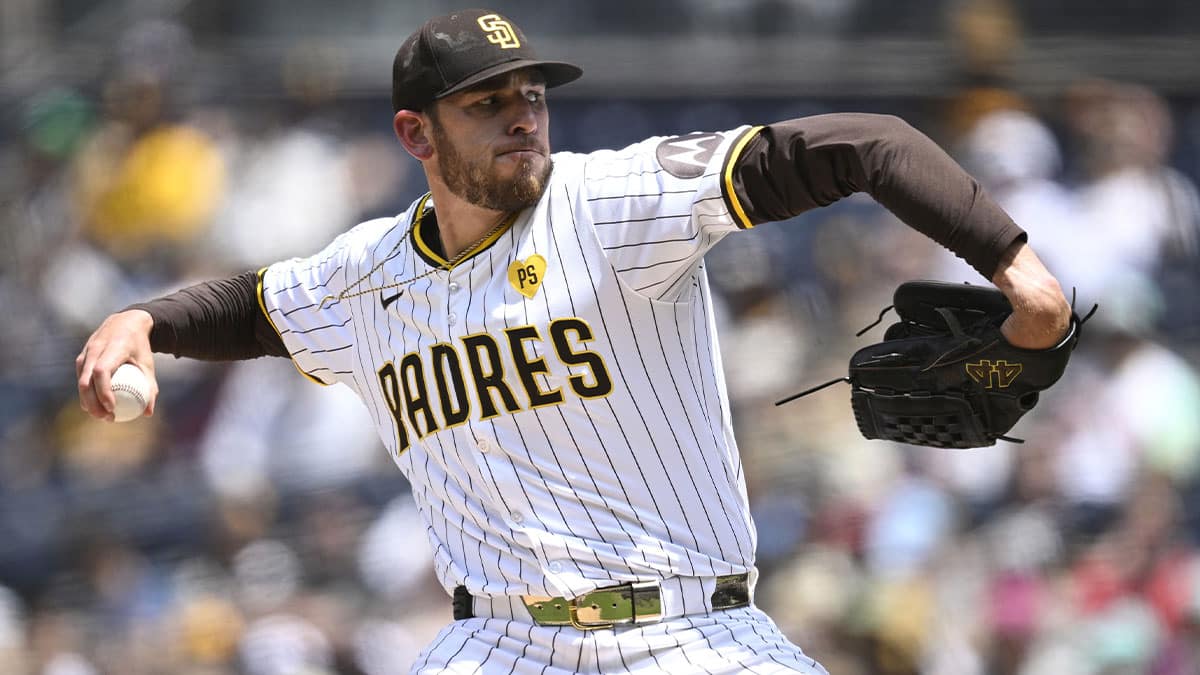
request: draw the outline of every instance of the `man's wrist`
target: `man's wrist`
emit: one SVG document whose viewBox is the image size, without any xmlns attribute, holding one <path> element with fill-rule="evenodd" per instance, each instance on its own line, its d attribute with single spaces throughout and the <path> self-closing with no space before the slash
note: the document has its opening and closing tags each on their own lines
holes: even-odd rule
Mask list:
<svg viewBox="0 0 1200 675">
<path fill-rule="evenodd" d="M 991 279 L 993 284 L 1011 299 L 1010 292 L 1015 289 L 1016 283 L 1013 277 L 1014 267 L 1018 254 L 1023 253 L 1027 245 L 1022 239 L 1012 243 L 1001 255 Z"/>
<path fill-rule="evenodd" d="M 148 336 L 155 324 L 153 315 L 149 311 L 137 306 L 133 306 L 122 311 L 121 314 L 126 316 L 140 327 L 144 329 Z"/>
</svg>

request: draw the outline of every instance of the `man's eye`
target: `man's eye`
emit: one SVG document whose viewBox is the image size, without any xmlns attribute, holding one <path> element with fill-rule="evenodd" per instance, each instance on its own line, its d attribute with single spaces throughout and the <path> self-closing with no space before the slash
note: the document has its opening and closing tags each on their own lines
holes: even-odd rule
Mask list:
<svg viewBox="0 0 1200 675">
<path fill-rule="evenodd" d="M 532 103 L 535 103 L 542 100 L 544 98 L 544 94 L 540 92 L 536 91 L 531 91 L 526 94 L 527 100 Z"/>
<path fill-rule="evenodd" d="M 495 96 L 488 96 L 476 102 L 476 105 L 481 106 L 492 106 L 495 102 Z"/>
</svg>

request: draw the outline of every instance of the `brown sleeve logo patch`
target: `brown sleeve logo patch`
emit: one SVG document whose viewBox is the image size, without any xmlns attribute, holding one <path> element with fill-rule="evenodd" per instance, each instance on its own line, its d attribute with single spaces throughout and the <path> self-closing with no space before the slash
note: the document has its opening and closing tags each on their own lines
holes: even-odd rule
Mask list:
<svg viewBox="0 0 1200 675">
<path fill-rule="evenodd" d="M 665 139 L 658 144 L 656 151 L 657 162 L 671 175 L 680 178 L 696 178 L 702 176 L 722 139 L 721 135 L 714 133 L 693 133 Z"/>
</svg>

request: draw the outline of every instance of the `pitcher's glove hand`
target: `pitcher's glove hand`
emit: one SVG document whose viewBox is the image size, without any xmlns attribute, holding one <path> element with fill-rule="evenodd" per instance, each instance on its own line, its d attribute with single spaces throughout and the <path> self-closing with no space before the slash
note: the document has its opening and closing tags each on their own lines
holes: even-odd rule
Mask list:
<svg viewBox="0 0 1200 675">
<path fill-rule="evenodd" d="M 1095 311 L 1095 307 L 1082 319 L 1073 313 L 1067 335 L 1052 349 L 1032 350 L 1013 346 L 1001 335 L 1000 326 L 1013 309 L 999 289 L 935 281 L 912 281 L 901 284 L 895 292 L 893 305 L 900 319 L 885 331 L 884 341 L 860 349 L 850 358 L 849 375 L 779 401 L 778 405 L 841 381 L 850 382 L 852 407 L 861 433 L 868 439 L 882 439 L 941 448 L 969 448 L 993 445 L 997 439 L 1020 442 L 1005 435 L 1021 417 L 1038 403 L 1039 393 L 1053 385 L 1061 377 L 1080 335 L 1080 328 Z"/>
</svg>

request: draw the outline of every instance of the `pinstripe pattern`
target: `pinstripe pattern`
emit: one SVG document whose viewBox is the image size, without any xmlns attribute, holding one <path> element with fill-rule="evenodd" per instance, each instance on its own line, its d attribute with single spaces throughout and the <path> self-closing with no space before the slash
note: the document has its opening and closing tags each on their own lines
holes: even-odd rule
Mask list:
<svg viewBox="0 0 1200 675">
<path fill-rule="evenodd" d="M 752 607 L 709 615 L 684 617 L 652 625 L 588 632 L 542 627 L 509 618 L 477 618 L 454 623 L 444 629 L 413 664 L 412 673 L 477 673 L 483 675 L 522 673 L 669 673 L 673 675 L 783 674 L 828 675 L 823 667 L 785 639 L 767 615 Z"/>
<path fill-rule="evenodd" d="M 746 224 L 731 213 L 722 170 L 747 128 L 707 137 L 713 145 L 697 170 L 664 170 L 656 153 L 666 139 L 654 138 L 618 151 L 555 154 L 555 170 L 541 201 L 450 270 L 436 264 L 426 238 L 435 237 L 436 209 L 407 237 L 421 200 L 398 218 L 365 222 L 312 258 L 275 264 L 263 272 L 263 304 L 299 369 L 320 381 L 347 383 L 363 398 L 390 453 L 410 480 L 433 547 L 435 571 L 448 592 L 461 583 L 475 596 L 576 595 L 614 582 L 676 578 L 706 578 L 752 571 L 755 542 L 741 464 L 732 432 L 702 256 L 713 244 Z M 531 626 L 518 602 L 506 617 L 483 617 L 447 627 L 414 667 L 415 672 L 505 672 L 661 671 L 672 672 L 820 672 L 758 612 L 707 615 L 705 596 L 680 592 L 671 615 L 695 615 L 627 632 L 582 638 L 578 632 Z M 379 288 L 416 276 L 417 281 L 387 291 L 399 294 L 385 310 Z"/>
</svg>

